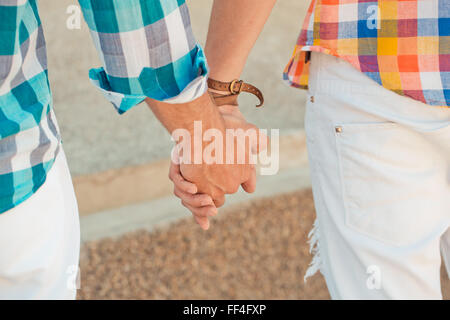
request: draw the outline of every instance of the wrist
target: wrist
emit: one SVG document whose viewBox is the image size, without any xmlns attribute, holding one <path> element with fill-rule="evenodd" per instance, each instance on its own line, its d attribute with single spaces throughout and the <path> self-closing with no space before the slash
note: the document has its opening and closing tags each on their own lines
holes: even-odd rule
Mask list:
<svg viewBox="0 0 450 320">
<path fill-rule="evenodd" d="M 203 151 L 208 143 L 203 140 L 204 135 L 207 130 L 212 129 L 219 130 L 225 138 L 225 123 L 222 116 L 217 108 L 213 103 L 208 93 L 206 93 L 199 98 L 191 102 L 180 104 L 170 104 L 149 99 L 147 103 L 155 115 L 165 127 L 171 135 L 177 145 L 178 151 L 178 155 L 183 158 L 182 163 L 187 164 L 194 164 L 202 163 Z M 186 139 L 190 140 L 188 143 Z"/>
<path fill-rule="evenodd" d="M 159 101 L 148 99 L 146 101 L 148 105 L 158 119 L 170 133 L 177 129 L 184 129 L 188 131 L 192 134 L 194 131 L 194 125 L 196 121 L 200 121 L 204 130 L 211 128 L 215 128 L 224 132 L 225 127 L 221 116 L 211 99 L 208 92 L 205 92 L 202 96 L 195 100 L 186 103 L 178 104 L 171 104 Z"/>
</svg>

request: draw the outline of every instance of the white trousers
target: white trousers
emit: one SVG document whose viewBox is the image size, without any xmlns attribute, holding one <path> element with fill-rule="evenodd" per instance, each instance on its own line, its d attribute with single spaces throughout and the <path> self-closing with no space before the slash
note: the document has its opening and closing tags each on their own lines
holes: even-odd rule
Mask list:
<svg viewBox="0 0 450 320">
<path fill-rule="evenodd" d="M 0 299 L 74 299 L 76 295 L 80 242 L 80 236 L 78 210 L 71 178 L 64 153 L 62 147 L 48 176 L 46 181 L 32 197 L 16 207 L 0 215 Z"/>
<path fill-rule="evenodd" d="M 380 86 L 345 61 L 325 54 L 312 53 L 310 80 L 305 125 L 317 219 L 311 235 L 311 246 L 315 254 L 307 276 L 319 270 L 324 274 L 332 299 L 442 299 L 440 280 L 441 252 L 450 273 L 450 109 L 428 106 L 415 100 L 398 95 Z"/>
</svg>

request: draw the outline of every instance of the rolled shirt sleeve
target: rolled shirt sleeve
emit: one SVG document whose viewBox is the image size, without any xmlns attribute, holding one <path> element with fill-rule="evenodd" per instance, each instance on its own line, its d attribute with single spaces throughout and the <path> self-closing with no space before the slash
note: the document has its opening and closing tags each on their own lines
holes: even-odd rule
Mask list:
<svg viewBox="0 0 450 320">
<path fill-rule="evenodd" d="M 188 9 L 184 0 L 79 0 L 84 17 L 88 25 L 103 66 L 99 68 L 91 69 L 89 75 L 91 82 L 102 91 L 105 96 L 115 107 L 119 113 L 123 113 L 140 103 L 148 97 L 153 99 L 170 103 L 182 103 L 191 101 L 201 96 L 207 89 L 206 80 L 208 69 L 205 57 L 201 47 L 197 42 L 192 31 Z"/>
</svg>

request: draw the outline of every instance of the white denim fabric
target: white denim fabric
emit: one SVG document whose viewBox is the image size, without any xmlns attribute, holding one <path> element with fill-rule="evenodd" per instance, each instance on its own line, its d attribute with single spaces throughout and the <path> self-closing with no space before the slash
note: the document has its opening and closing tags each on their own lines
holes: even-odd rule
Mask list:
<svg viewBox="0 0 450 320">
<path fill-rule="evenodd" d="M 311 247 L 314 257 L 305 278 L 320 270 L 325 277 L 332 299 L 442 299 L 440 283 L 441 252 L 449 272 L 450 261 L 450 109 L 430 106 L 387 90 L 354 68 L 346 61 L 321 53 L 312 53 L 308 98 L 305 125 L 317 219 L 311 234 Z"/>
<path fill-rule="evenodd" d="M 0 254 L 0 299 L 75 299 L 76 294 L 80 244 L 80 231 L 78 209 L 72 182 L 65 155 L 63 149 L 61 148 L 44 184 L 29 199 L 10 210 L 0 214 L 0 241 L 1 245 Z"/>
</svg>

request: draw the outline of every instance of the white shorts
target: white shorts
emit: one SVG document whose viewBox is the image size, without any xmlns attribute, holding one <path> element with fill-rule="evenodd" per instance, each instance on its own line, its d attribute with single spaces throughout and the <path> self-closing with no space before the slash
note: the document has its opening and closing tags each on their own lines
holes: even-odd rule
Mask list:
<svg viewBox="0 0 450 320">
<path fill-rule="evenodd" d="M 429 106 L 409 98 L 401 96 L 382 87 L 342 59 L 319 53 L 312 53 L 308 98 L 305 125 L 317 219 L 311 235 L 311 246 L 315 254 L 307 276 L 319 270 L 324 274 L 332 299 L 442 299 L 440 284 L 441 251 L 449 271 L 450 257 L 450 109 Z"/>
<path fill-rule="evenodd" d="M 78 210 L 72 182 L 64 152 L 62 147 L 48 175 L 46 182 L 27 200 L 16 207 L 0 215 L 0 299 L 74 299 L 76 294 L 80 244 L 80 236 Z"/>
</svg>

